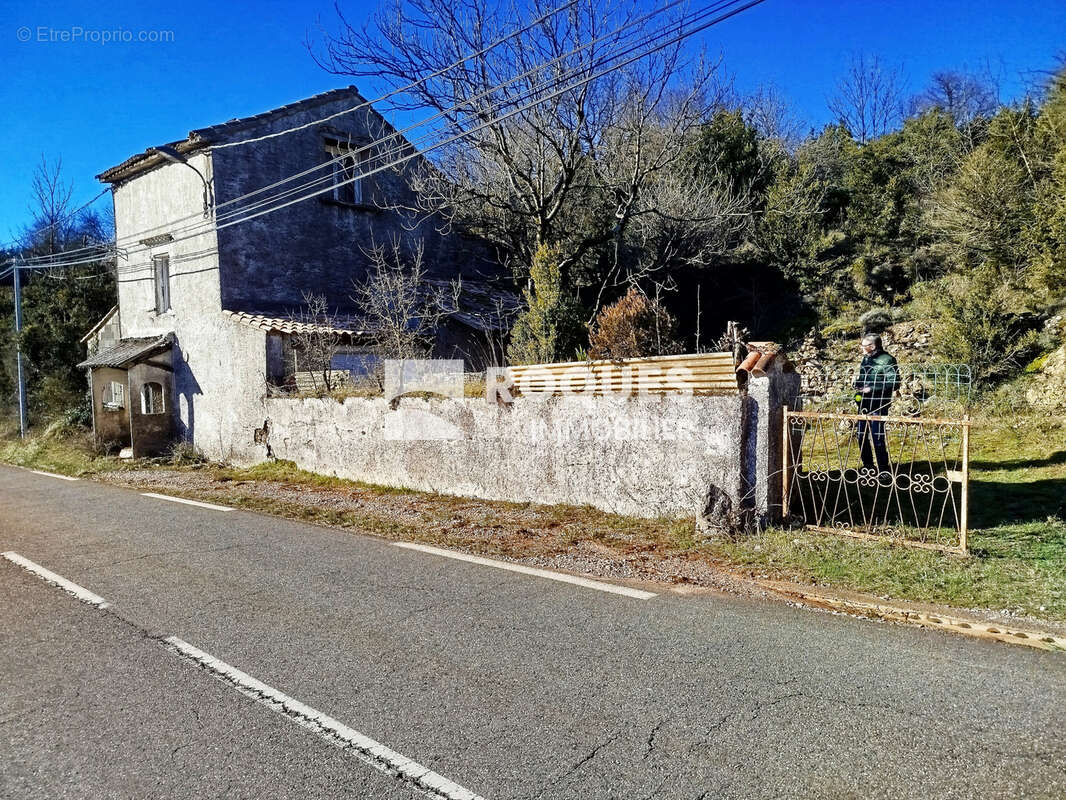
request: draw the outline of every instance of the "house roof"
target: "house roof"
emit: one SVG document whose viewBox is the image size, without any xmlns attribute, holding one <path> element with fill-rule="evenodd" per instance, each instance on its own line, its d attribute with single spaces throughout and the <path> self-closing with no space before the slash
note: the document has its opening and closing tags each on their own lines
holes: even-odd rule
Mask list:
<svg viewBox="0 0 1066 800">
<path fill-rule="evenodd" d="M 141 361 L 150 356 L 170 348 L 174 340 L 174 333 L 168 333 L 162 336 L 156 337 L 124 338 L 113 346 L 97 353 L 78 364 L 78 368 L 93 368 L 108 367 L 122 369 Z"/>
<path fill-rule="evenodd" d="M 222 123 L 192 130 L 185 139 L 164 143 L 184 155 L 233 139 L 249 129 L 270 121 L 293 113 L 310 109 L 322 104 L 349 98 L 355 105 L 366 101 L 354 85 L 328 91 L 251 116 L 232 119 Z M 166 163 L 164 158 L 150 148 L 102 172 L 95 177 L 103 183 L 117 183 Z"/>
<path fill-rule="evenodd" d="M 474 329 L 484 331 L 508 330 L 521 306 L 518 295 L 482 280 L 461 280 L 459 301 L 456 307 L 451 281 L 425 279 L 421 289 L 428 301 L 431 296 L 441 298 L 446 320 L 454 320 Z M 223 314 L 239 323 L 272 333 L 293 334 L 320 331 L 355 337 L 366 336 L 372 333 L 371 326 L 358 312 L 357 308 L 347 305 L 330 314 L 331 326 L 308 323 L 298 311 L 278 308 L 269 310 L 261 309 L 249 311 L 224 310 Z"/>
<path fill-rule="evenodd" d="M 444 297 L 448 317 L 474 329 L 485 331 L 495 331 L 508 330 L 521 307 L 521 303 L 516 293 L 484 281 L 462 280 L 459 285 L 460 291 L 458 307 L 453 303 L 452 286 L 451 281 L 435 280 L 425 281 Z"/>
<path fill-rule="evenodd" d="M 119 311 L 119 306 L 115 304 L 98 323 L 80 339 L 80 343 L 84 344 L 93 336 L 101 330 Z"/>
<path fill-rule="evenodd" d="M 237 322 L 267 332 L 290 334 L 321 332 L 330 332 L 342 335 L 359 336 L 366 334 L 365 327 L 358 318 L 348 315 L 332 315 L 333 325 L 321 325 L 307 322 L 294 315 L 290 316 L 272 316 L 258 313 L 224 310 L 223 314 Z"/>
</svg>

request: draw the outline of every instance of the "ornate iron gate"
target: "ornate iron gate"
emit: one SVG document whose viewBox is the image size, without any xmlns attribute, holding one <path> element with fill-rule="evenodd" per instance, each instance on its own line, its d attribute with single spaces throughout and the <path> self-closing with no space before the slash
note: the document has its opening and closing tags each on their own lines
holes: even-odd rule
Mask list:
<svg viewBox="0 0 1066 800">
<path fill-rule="evenodd" d="M 956 420 L 873 416 L 784 410 L 783 504 L 788 518 L 800 518 L 810 529 L 868 539 L 890 539 L 906 545 L 963 554 L 967 551 L 969 419 Z"/>
</svg>

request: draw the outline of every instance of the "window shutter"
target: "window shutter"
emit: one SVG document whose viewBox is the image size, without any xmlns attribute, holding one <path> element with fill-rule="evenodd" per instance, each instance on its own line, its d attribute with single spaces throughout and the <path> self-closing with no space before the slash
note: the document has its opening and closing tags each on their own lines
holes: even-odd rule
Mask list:
<svg viewBox="0 0 1066 800">
<path fill-rule="evenodd" d="M 162 313 L 170 309 L 169 264 L 169 257 L 165 255 L 161 256 L 156 256 L 153 258 L 156 308 L 157 313 Z"/>
</svg>

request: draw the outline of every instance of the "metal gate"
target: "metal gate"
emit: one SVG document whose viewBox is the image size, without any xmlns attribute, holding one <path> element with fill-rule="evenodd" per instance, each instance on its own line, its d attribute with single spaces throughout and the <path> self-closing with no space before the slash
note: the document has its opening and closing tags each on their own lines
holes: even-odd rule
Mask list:
<svg viewBox="0 0 1066 800">
<path fill-rule="evenodd" d="M 867 539 L 892 540 L 905 545 L 962 554 L 967 553 L 969 453 L 969 419 L 953 420 L 843 414 L 808 411 L 789 411 L 786 407 L 784 417 L 783 505 L 787 518 L 800 518 L 809 529 Z"/>
</svg>

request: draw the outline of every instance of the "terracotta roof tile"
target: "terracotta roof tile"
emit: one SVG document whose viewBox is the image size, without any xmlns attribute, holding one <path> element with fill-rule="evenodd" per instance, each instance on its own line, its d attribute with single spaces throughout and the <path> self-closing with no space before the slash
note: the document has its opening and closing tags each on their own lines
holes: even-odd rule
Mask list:
<svg viewBox="0 0 1066 800">
<path fill-rule="evenodd" d="M 341 335 L 356 336 L 366 335 L 365 327 L 360 320 L 352 316 L 339 316 L 334 318 L 335 322 L 334 326 L 317 325 L 292 317 L 269 316 L 248 312 L 239 312 L 226 310 L 222 313 L 237 322 L 263 331 L 288 334 L 294 334 L 319 331 L 336 333 Z"/>
</svg>

